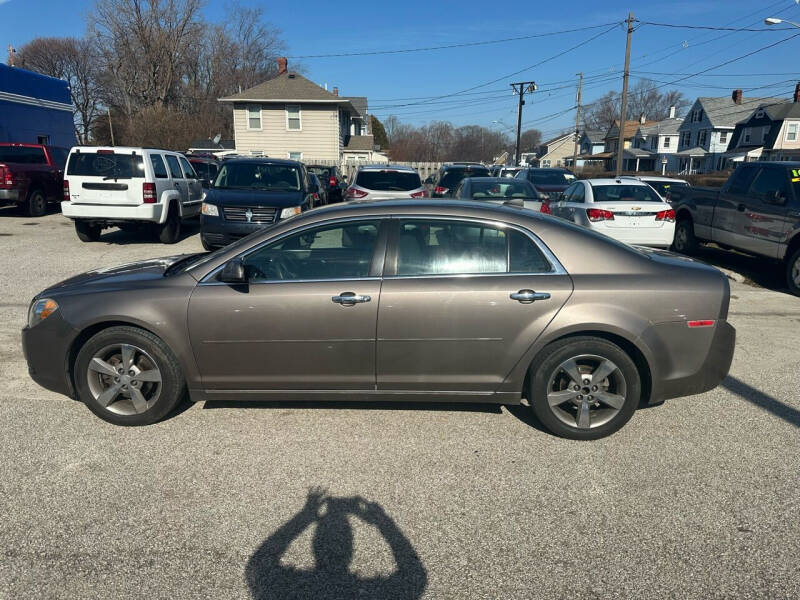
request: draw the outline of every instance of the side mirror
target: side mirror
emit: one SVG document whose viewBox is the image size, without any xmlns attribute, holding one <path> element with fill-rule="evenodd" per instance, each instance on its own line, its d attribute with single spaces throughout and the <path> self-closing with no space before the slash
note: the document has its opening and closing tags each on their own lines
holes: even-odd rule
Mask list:
<svg viewBox="0 0 800 600">
<path fill-rule="evenodd" d="M 243 284 L 247 282 L 244 265 L 241 258 L 233 258 L 225 264 L 217 277 L 218 280 L 224 283 L 233 284 Z"/>
</svg>

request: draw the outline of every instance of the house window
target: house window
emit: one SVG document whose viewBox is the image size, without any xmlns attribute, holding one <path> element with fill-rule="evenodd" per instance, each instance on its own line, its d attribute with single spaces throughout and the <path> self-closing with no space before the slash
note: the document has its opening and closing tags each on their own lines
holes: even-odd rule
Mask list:
<svg viewBox="0 0 800 600">
<path fill-rule="evenodd" d="M 762 128 L 762 138 L 761 143 L 763 144 L 766 142 L 770 127 L 766 126 Z"/>
<path fill-rule="evenodd" d="M 301 161 L 302 159 L 303 153 L 298 151 L 289 151 L 288 154 L 288 158 L 291 160 Z"/>
<path fill-rule="evenodd" d="M 541 161 L 542 168 L 543 167 L 549 167 L 551 166 L 551 162 L 550 159 L 545 159 Z"/>
<path fill-rule="evenodd" d="M 288 130 L 301 130 L 301 113 L 299 105 L 286 105 L 286 120 L 287 124 L 286 126 Z"/>
<path fill-rule="evenodd" d="M 797 141 L 798 127 L 798 123 L 790 123 L 787 125 L 786 138 L 785 136 L 786 141 Z"/>
<path fill-rule="evenodd" d="M 721 131 L 719 135 L 719 142 L 725 145 L 728 141 L 728 132 L 726 131 Z"/>
<path fill-rule="evenodd" d="M 751 132 L 750 128 L 746 128 L 744 131 L 744 141 L 745 143 L 749 143 L 751 139 Z"/>
<path fill-rule="evenodd" d="M 37 144 L 42 145 L 49 145 L 50 143 L 50 136 L 48 135 L 39 135 L 41 136 L 37 136 Z"/>
<path fill-rule="evenodd" d="M 668 136 L 667 135 L 664 139 L 664 148 L 670 148 L 671 140 L 672 139 Z"/>
<path fill-rule="evenodd" d="M 707 130 L 703 130 L 699 132 L 698 137 L 698 146 L 705 146 L 707 139 Z"/>
<path fill-rule="evenodd" d="M 261 109 L 260 105 L 248 105 L 247 110 L 248 123 L 247 128 L 250 130 L 259 130 L 262 128 L 261 117 Z"/>
</svg>

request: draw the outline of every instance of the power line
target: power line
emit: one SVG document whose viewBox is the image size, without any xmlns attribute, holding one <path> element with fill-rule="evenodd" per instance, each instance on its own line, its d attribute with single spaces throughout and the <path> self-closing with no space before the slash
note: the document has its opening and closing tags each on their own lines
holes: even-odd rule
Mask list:
<svg viewBox="0 0 800 600">
<path fill-rule="evenodd" d="M 761 32 L 786 31 L 794 29 L 790 27 L 776 28 L 768 28 L 764 27 L 760 28 L 739 28 L 715 26 L 661 23 L 646 21 L 637 21 L 642 25 L 646 25 L 669 28 L 720 31 L 745 32 Z"/>
<path fill-rule="evenodd" d="M 601 24 L 564 30 L 498 39 L 434 46 L 400 49 L 338 53 L 290 56 L 289 58 L 296 59 L 325 58 L 358 56 L 381 55 L 410 53 L 468 47 L 504 43 L 546 37 L 591 30 L 609 26 L 610 25 L 616 25 L 616 23 L 605 23 Z"/>
</svg>

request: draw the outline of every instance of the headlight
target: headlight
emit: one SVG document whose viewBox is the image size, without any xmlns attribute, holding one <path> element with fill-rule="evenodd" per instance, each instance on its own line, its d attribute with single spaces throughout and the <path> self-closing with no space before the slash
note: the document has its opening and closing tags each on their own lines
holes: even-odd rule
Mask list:
<svg viewBox="0 0 800 600">
<path fill-rule="evenodd" d="M 47 298 L 42 298 L 34 302 L 29 309 L 28 322 L 28 326 L 32 327 L 45 319 L 54 313 L 58 309 L 58 305 L 55 300 Z"/>
<path fill-rule="evenodd" d="M 201 209 L 202 214 L 209 216 L 218 217 L 219 215 L 219 211 L 217 205 L 207 203 L 203 201 Z"/>
<path fill-rule="evenodd" d="M 280 219 L 285 219 L 297 215 L 301 213 L 301 206 L 296 206 L 282 209 L 280 215 Z"/>
</svg>

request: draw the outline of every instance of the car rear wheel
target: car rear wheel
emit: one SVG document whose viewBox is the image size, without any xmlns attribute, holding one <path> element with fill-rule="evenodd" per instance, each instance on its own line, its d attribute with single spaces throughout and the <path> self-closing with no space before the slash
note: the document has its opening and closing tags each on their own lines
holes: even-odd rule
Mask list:
<svg viewBox="0 0 800 600">
<path fill-rule="evenodd" d="M 594 337 L 577 337 L 564 339 L 547 347 L 531 369 L 529 397 L 533 411 L 543 425 L 553 433 L 562 437 L 578 440 L 592 440 L 610 435 L 618 430 L 630 420 L 638 404 L 641 394 L 641 386 L 639 374 L 635 364 L 625 351 L 608 340 Z"/>
<path fill-rule="evenodd" d="M 79 398 L 93 412 L 102 419 L 117 425 L 134 426 L 151 424 L 160 420 L 172 411 L 185 395 L 185 383 L 179 363 L 169 348 L 157 336 L 135 327 L 119 326 L 105 329 L 89 339 L 79 351 L 74 368 L 74 378 Z"/>
<path fill-rule="evenodd" d="M 789 256 L 786 262 L 786 276 L 787 286 L 789 290 L 793 295 L 800 296 L 800 248 L 796 248 Z"/>
<path fill-rule="evenodd" d="M 39 217 L 45 215 L 47 210 L 47 202 L 44 194 L 41 190 L 35 189 L 29 193 L 25 206 L 25 212 L 28 217 Z"/>
<path fill-rule="evenodd" d="M 171 204 L 166 220 L 158 229 L 158 237 L 161 242 L 167 244 L 173 244 L 179 241 L 181 229 L 181 219 L 176 204 Z"/>
<path fill-rule="evenodd" d="M 94 242 L 99 240 L 101 229 L 99 225 L 94 225 L 85 221 L 77 220 L 75 222 L 75 229 L 79 239 L 84 242 Z"/>
<path fill-rule="evenodd" d="M 694 232 L 693 223 L 690 218 L 684 217 L 676 223 L 673 244 L 673 250 L 679 253 L 686 254 L 691 254 L 697 250 L 697 241 Z"/>
</svg>

